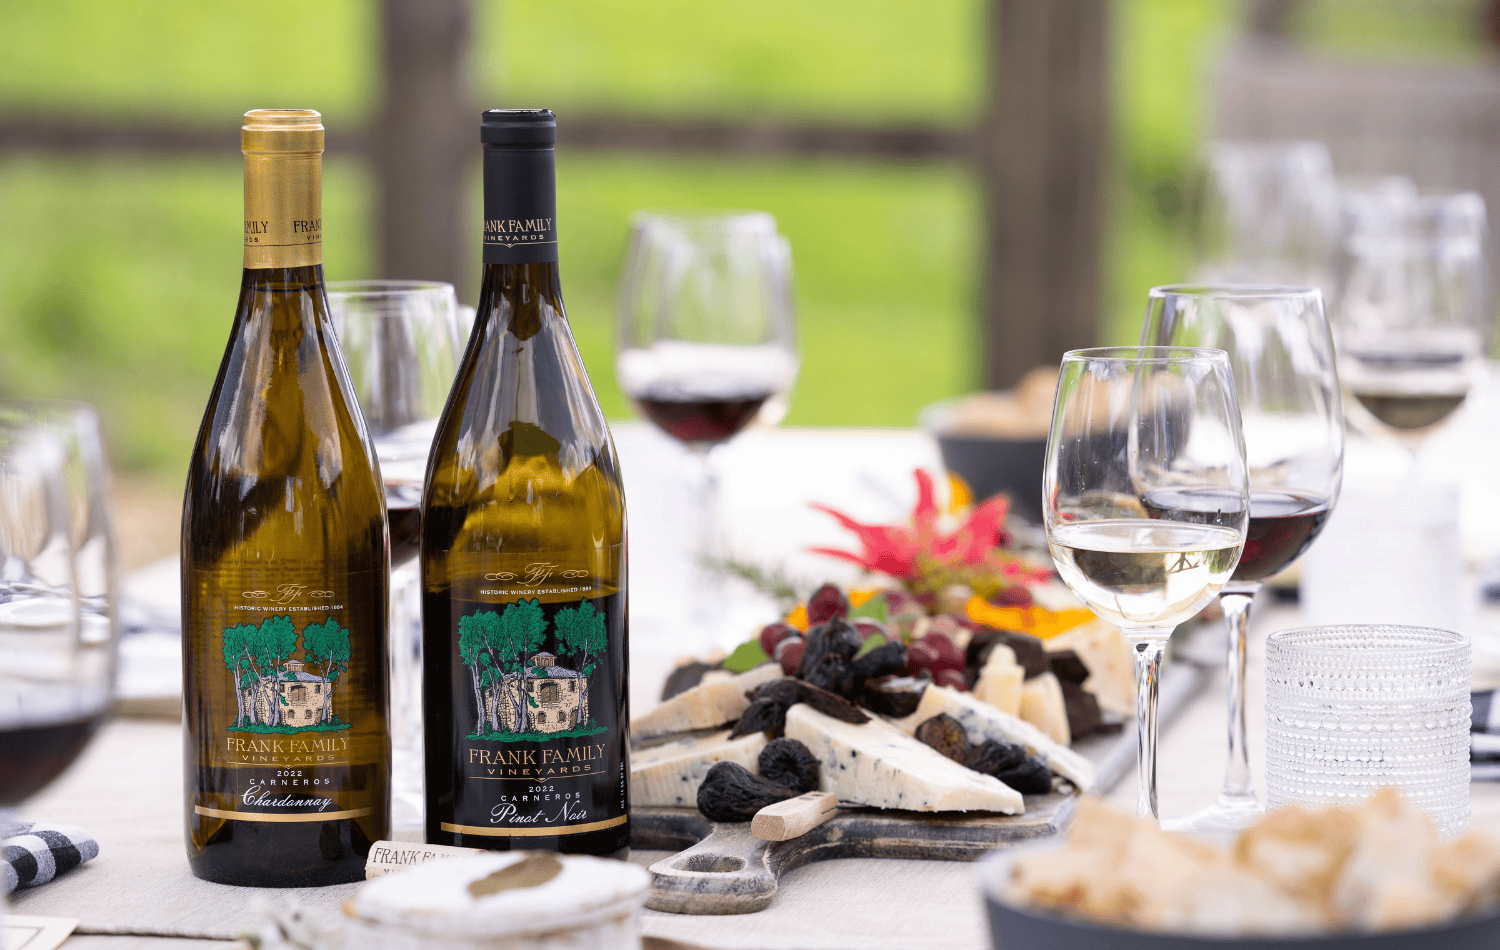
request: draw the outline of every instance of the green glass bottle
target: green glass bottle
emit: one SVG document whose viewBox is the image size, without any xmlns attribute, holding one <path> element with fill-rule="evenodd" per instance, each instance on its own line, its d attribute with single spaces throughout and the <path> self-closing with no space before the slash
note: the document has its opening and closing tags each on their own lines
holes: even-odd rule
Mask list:
<svg viewBox="0 0 1500 950">
<path fill-rule="evenodd" d="M 627 606 L 625 505 L 615 448 L 566 321 L 560 290 L 556 237 L 554 167 L 555 118 L 548 110 L 492 110 L 484 113 L 484 273 L 475 326 L 432 447 L 424 491 L 421 550 L 424 630 L 424 687 L 427 841 L 491 849 L 535 849 L 622 856 L 628 852 Z"/>
<path fill-rule="evenodd" d="M 370 843 L 388 836 L 390 745 L 387 717 L 387 533 L 384 496 L 375 455 L 330 322 L 321 264 L 320 172 L 324 133 L 319 113 L 305 110 L 258 110 L 247 113 L 241 137 L 245 160 L 245 243 L 242 287 L 231 335 L 190 462 L 181 530 L 186 848 L 194 875 L 218 883 L 274 887 L 322 885 L 361 880 Z"/>
</svg>

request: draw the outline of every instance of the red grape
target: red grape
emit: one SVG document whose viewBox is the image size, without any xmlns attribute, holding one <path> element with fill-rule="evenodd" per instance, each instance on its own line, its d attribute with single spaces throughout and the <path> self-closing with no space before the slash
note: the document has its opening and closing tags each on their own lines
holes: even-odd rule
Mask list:
<svg viewBox="0 0 1500 950">
<path fill-rule="evenodd" d="M 807 604 L 807 611 L 809 628 L 836 618 L 846 617 L 849 610 L 849 603 L 846 596 L 835 584 L 825 584 L 814 593 Z"/>
<path fill-rule="evenodd" d="M 800 636 L 786 637 L 777 644 L 774 657 L 781 665 L 786 676 L 793 676 L 799 667 L 805 651 L 805 639 Z"/>
<path fill-rule="evenodd" d="M 763 626 L 758 638 L 760 647 L 768 657 L 774 657 L 776 653 L 776 646 L 783 640 L 791 636 L 800 636 L 799 630 L 783 622 L 777 622 Z"/>
</svg>

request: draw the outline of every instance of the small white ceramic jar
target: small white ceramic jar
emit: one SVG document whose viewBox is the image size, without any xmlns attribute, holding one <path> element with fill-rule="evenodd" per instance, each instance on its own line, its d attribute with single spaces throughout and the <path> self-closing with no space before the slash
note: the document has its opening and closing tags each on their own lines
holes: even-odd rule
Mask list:
<svg viewBox="0 0 1500 950">
<path fill-rule="evenodd" d="M 616 860 L 541 852 L 502 852 L 445 859 L 372 880 L 346 905 L 345 946 L 362 950 L 636 950 L 640 949 L 639 916 L 651 876 L 638 866 Z"/>
</svg>

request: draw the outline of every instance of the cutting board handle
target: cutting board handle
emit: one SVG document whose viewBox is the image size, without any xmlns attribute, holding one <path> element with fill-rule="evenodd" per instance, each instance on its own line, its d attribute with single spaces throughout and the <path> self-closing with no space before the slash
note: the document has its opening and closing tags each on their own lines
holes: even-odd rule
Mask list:
<svg viewBox="0 0 1500 950">
<path fill-rule="evenodd" d="M 774 843 L 755 838 L 748 822 L 738 823 L 715 823 L 711 834 L 695 846 L 657 862 L 649 867 L 654 882 L 645 906 L 654 910 L 676 913 L 715 915 L 751 913 L 767 907 L 776 893 L 778 870 L 773 865 L 770 849 Z"/>
</svg>

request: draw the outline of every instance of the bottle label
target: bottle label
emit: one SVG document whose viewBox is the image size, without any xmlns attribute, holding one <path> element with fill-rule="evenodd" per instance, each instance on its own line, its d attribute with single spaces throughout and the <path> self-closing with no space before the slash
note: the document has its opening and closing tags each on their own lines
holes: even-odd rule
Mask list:
<svg viewBox="0 0 1500 950">
<path fill-rule="evenodd" d="M 193 812 L 206 817 L 263 822 L 316 822 L 384 814 L 386 735 L 383 729 L 385 648 L 376 603 L 384 599 L 383 572 L 367 571 L 344 574 L 337 590 L 302 581 L 289 571 L 270 581 L 253 573 L 193 570 L 188 635 L 202 645 L 189 660 L 188 676 L 197 688 L 187 694 L 200 750 L 200 784 Z M 212 775 L 212 802 L 206 802 L 202 782 Z"/>
<path fill-rule="evenodd" d="M 283 153 L 246 153 L 245 158 L 244 198 L 244 267 L 248 269 L 301 267 L 321 264 L 321 154 L 314 152 L 287 152 Z"/>
<path fill-rule="evenodd" d="M 495 570 L 448 601 L 451 648 L 449 663 L 452 755 L 431 759 L 432 767 L 452 770 L 438 780 L 454 789 L 450 807 L 440 796 L 428 798 L 446 813 L 436 816 L 439 830 L 460 835 L 511 837 L 572 835 L 623 826 L 627 820 L 624 662 L 626 618 L 623 595 L 600 587 L 598 573 L 538 558 L 513 571 Z"/>
<path fill-rule="evenodd" d="M 554 149 L 549 147 L 486 146 L 483 155 L 484 202 L 483 262 L 487 264 L 518 264 L 555 262 L 559 260 L 556 231 Z"/>
</svg>

